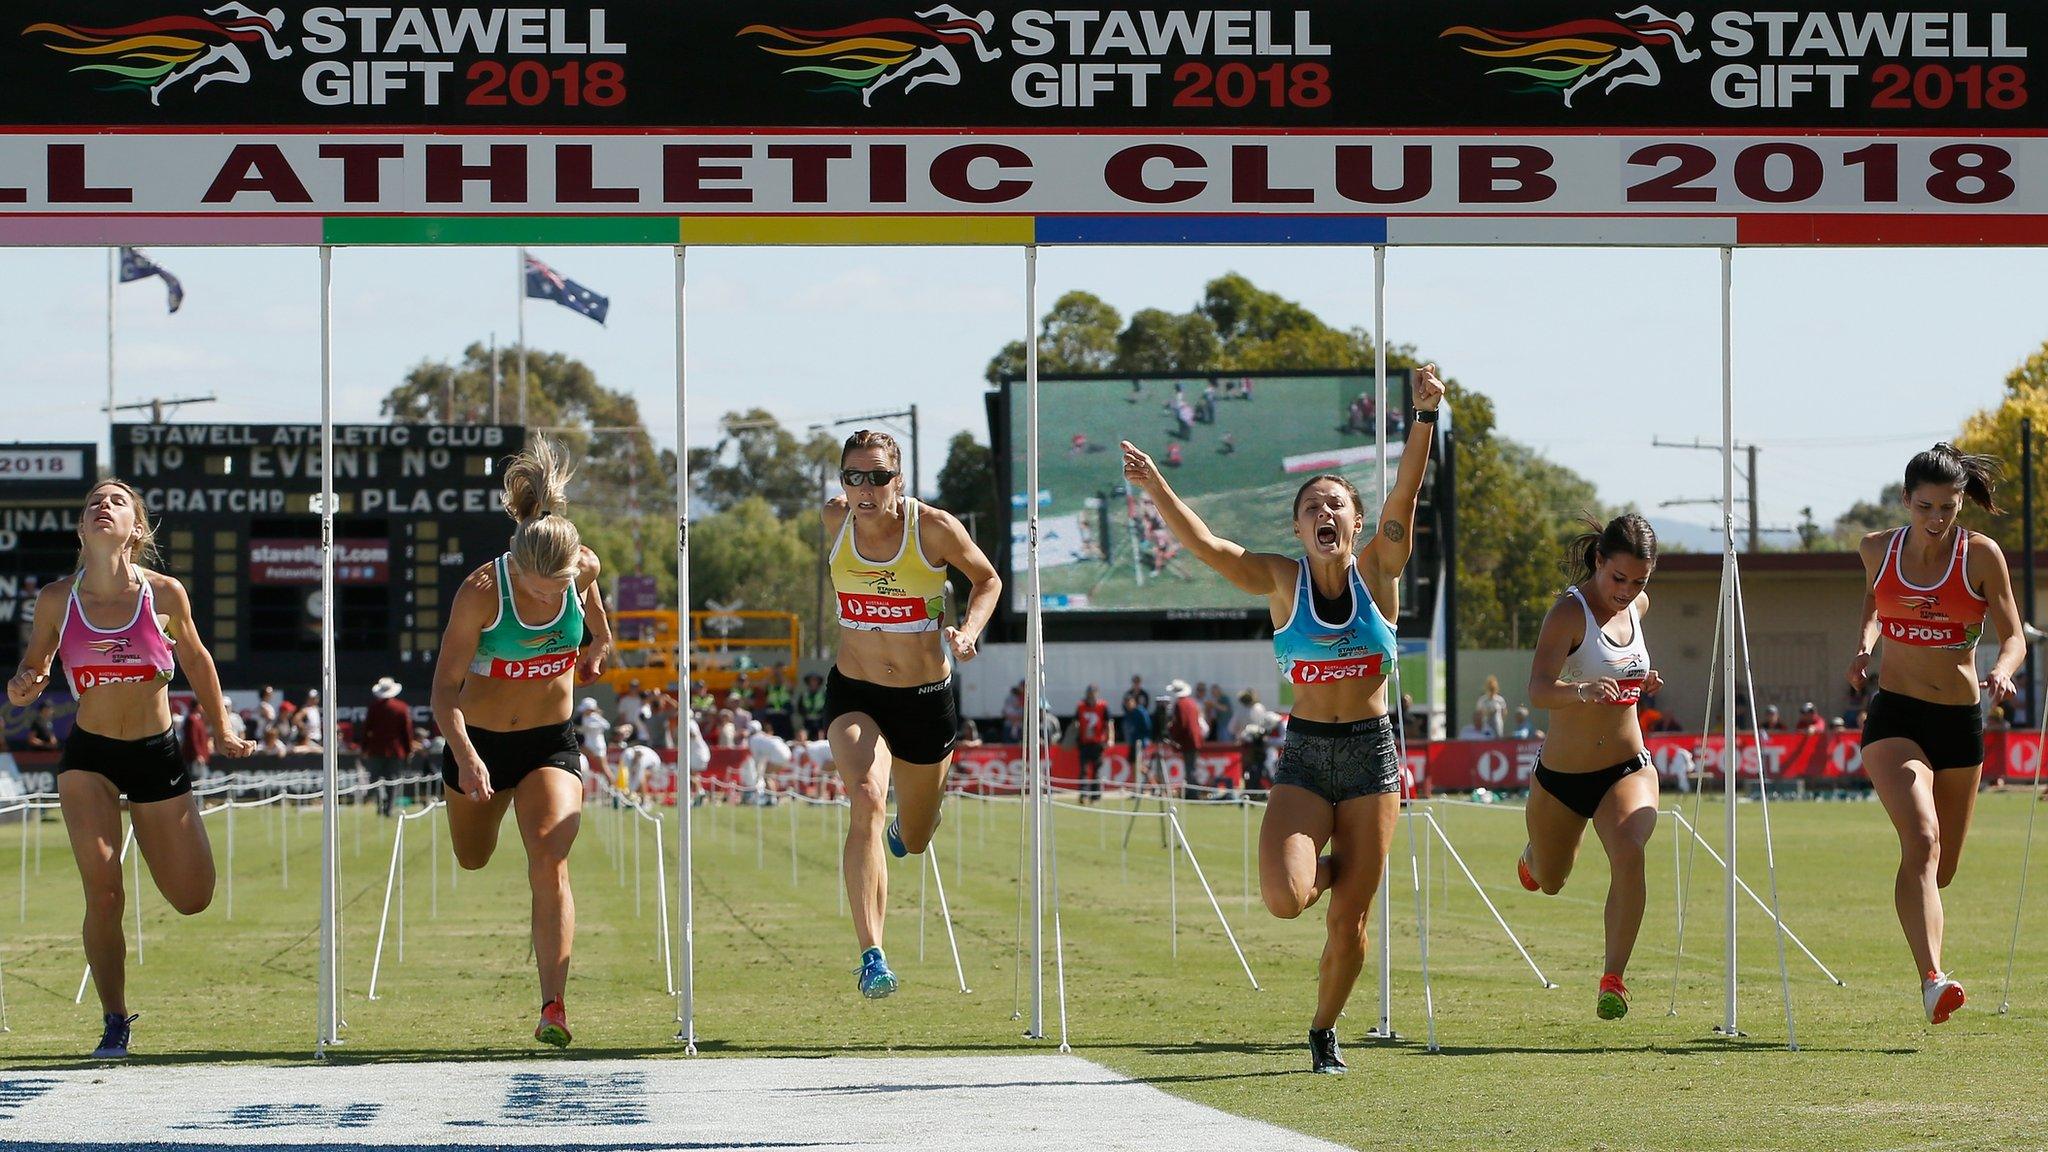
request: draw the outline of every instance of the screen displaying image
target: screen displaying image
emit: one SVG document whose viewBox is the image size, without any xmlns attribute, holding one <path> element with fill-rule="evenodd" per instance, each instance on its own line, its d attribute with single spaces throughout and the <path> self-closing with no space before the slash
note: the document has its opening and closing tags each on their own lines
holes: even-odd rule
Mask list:
<svg viewBox="0 0 2048 1152">
<path fill-rule="evenodd" d="M 1126 611 L 1242 614 L 1259 607 L 1177 544 L 1147 497 L 1124 486 L 1118 442 L 1127 438 L 1158 460 L 1166 479 L 1212 531 L 1254 550 L 1299 554 L 1289 515 L 1292 496 L 1311 476 L 1330 472 L 1346 476 L 1366 497 L 1368 518 L 1376 517 L 1379 482 L 1376 441 L 1377 391 L 1371 373 L 1313 373 L 1041 378 L 1040 385 L 1039 558 L 1042 602 L 1047 611 Z M 1026 609 L 1025 390 L 1019 381 L 1007 385 L 1013 607 Z M 1408 417 L 1408 373 L 1400 369 L 1389 376 L 1388 482 L 1398 468 Z"/>
</svg>

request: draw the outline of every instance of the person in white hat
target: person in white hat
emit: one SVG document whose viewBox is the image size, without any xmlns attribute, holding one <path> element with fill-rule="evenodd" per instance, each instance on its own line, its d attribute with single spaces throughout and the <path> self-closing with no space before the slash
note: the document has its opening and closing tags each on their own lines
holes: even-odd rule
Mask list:
<svg viewBox="0 0 2048 1152">
<path fill-rule="evenodd" d="M 370 778 L 377 789 L 378 812 L 385 816 L 392 815 L 396 780 L 404 776 L 417 745 L 410 706 L 398 698 L 403 686 L 386 675 L 371 686 L 373 702 L 366 710 L 358 743 Z"/>
<path fill-rule="evenodd" d="M 1352 482 L 1337 474 L 1310 476 L 1295 494 L 1288 518 L 1304 554 L 1293 556 L 1253 551 L 1216 535 L 1173 490 L 1152 458 L 1128 440 L 1121 443 L 1127 484 L 1149 496 L 1171 537 L 1241 591 L 1267 600 L 1280 676 L 1294 685 L 1294 706 L 1260 835 L 1260 883 L 1265 905 L 1277 917 L 1292 920 L 1328 894 L 1325 943 L 1320 960 L 1317 997 L 1308 1032 L 1312 1071 L 1325 1074 L 1345 1072 L 1334 1028 L 1363 966 L 1371 902 L 1383 875 L 1400 805 L 1401 765 L 1387 683 L 1400 652 L 1395 630 L 1402 574 L 1410 555 L 1417 502 L 1445 389 L 1432 364 L 1415 371 L 1411 392 L 1417 411 L 1397 475 L 1381 508 L 1369 514 Z"/>
</svg>

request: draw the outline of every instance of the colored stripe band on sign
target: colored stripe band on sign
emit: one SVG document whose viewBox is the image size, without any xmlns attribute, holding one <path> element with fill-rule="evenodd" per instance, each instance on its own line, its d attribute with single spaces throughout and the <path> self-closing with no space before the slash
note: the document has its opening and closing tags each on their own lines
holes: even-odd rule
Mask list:
<svg viewBox="0 0 2048 1152">
<path fill-rule="evenodd" d="M 338 245 L 670 245 L 677 243 L 676 219 L 670 216 L 590 217 L 559 216 L 482 216 L 398 217 L 327 217 L 323 243 Z"/>
<path fill-rule="evenodd" d="M 1373 245 L 1387 242 L 1388 220 L 1381 216 L 1270 215 L 1103 216 L 1044 216 L 1037 219 L 1036 242 L 1044 244 L 1248 244 Z"/>
<path fill-rule="evenodd" d="M 701 245 L 1023 245 L 1033 243 L 1033 218 L 1026 216 L 859 215 L 855 216 L 715 216 L 685 217 L 680 220 L 680 243 Z"/>
<path fill-rule="evenodd" d="M 322 219 L 316 217 L 177 216 L 130 214 L 102 216 L 45 215 L 41 216 L 0 216 L 0 246 L 107 247 L 126 245 L 235 247 L 248 246 L 316 246 L 322 243 Z"/>
</svg>

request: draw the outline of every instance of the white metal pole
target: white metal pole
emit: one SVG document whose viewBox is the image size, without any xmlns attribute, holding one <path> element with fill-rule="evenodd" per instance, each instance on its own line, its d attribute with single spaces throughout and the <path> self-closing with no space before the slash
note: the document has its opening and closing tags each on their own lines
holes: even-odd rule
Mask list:
<svg viewBox="0 0 2048 1152">
<path fill-rule="evenodd" d="M 526 292 L 525 287 L 525 266 L 527 254 L 522 246 L 517 251 L 517 336 L 519 348 L 518 359 L 518 419 L 522 426 L 528 422 L 527 402 L 527 343 L 525 325 Z M 678 293 L 678 343 L 680 351 L 681 337 L 681 297 Z M 678 246 L 678 286 L 680 290 L 681 250 Z M 679 461 L 685 450 L 679 437 L 677 450 Z M 679 358 L 678 371 L 679 400 L 682 370 Z M 679 682 L 679 692 L 687 685 L 687 680 Z"/>
<path fill-rule="evenodd" d="M 1377 453 L 1378 500 L 1373 513 L 1376 517 L 1386 501 L 1388 456 L 1387 437 L 1388 407 L 1387 306 L 1385 280 L 1387 250 L 1385 245 L 1374 246 L 1374 318 L 1376 413 L 1374 428 Z M 1380 1012 L 1377 1032 L 1368 1033 L 1385 1039 L 1395 1036 L 1391 1024 L 1391 874 L 1384 866 L 1378 896 L 1378 985 Z M 1400 702 L 1398 697 L 1390 702 L 1396 713 L 1394 720 L 1397 725 L 1405 724 L 1405 716 L 1399 715 Z"/>
<path fill-rule="evenodd" d="M 686 429 L 686 249 L 679 245 L 674 248 L 676 412 L 675 423 L 677 532 L 677 572 L 679 623 L 676 640 L 677 690 L 681 714 L 678 718 L 679 767 L 683 780 L 677 791 L 679 876 L 677 896 L 682 948 L 676 1039 L 684 1044 L 686 1054 L 697 1054 L 694 1018 L 693 788 L 689 770 L 689 688 L 691 681 L 689 642 L 689 504 Z M 524 421 L 524 370 L 522 362 L 521 416 Z M 524 355 L 523 311 L 520 349 Z M 522 309 L 524 298 L 522 257 Z"/>
<path fill-rule="evenodd" d="M 112 427 L 115 417 L 116 363 L 116 287 L 118 280 L 118 248 L 109 248 L 107 252 L 106 301 L 106 413 L 109 424 L 109 455 L 108 460 L 110 467 L 114 448 Z"/>
<path fill-rule="evenodd" d="M 1722 631 L 1728 642 L 1723 645 L 1724 737 L 1723 762 L 1726 810 L 1724 1023 L 1720 1031 L 1727 1036 L 1740 1036 L 1737 1018 L 1738 963 L 1737 950 L 1737 795 L 1741 756 L 1736 721 L 1736 633 L 1734 585 L 1736 574 L 1734 512 L 1734 450 L 1732 424 L 1732 247 L 1721 248 L 1721 331 L 1724 566 L 1722 588 Z"/>
<path fill-rule="evenodd" d="M 1027 467 L 1025 500 L 1027 524 L 1027 689 L 1025 733 L 1031 849 L 1031 1021 L 1028 1037 L 1044 1038 L 1043 999 L 1043 917 L 1044 789 L 1042 723 L 1042 693 L 1035 661 L 1042 637 L 1042 612 L 1038 550 L 1039 519 L 1038 362 L 1036 338 L 1037 254 L 1036 245 L 1025 246 L 1026 449 Z"/>
<path fill-rule="evenodd" d="M 335 496 L 333 478 L 334 431 L 333 426 L 332 247 L 320 247 L 320 363 L 322 410 L 321 487 L 322 689 L 321 712 L 323 820 L 319 989 L 317 1054 L 339 1041 L 337 889 L 338 885 L 337 756 L 335 737 L 335 619 L 337 611 L 335 592 L 334 543 Z"/>
</svg>

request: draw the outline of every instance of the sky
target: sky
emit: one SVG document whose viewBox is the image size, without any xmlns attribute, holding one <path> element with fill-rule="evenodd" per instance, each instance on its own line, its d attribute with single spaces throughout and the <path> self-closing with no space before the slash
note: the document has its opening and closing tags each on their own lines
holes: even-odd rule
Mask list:
<svg viewBox="0 0 2048 1152">
<path fill-rule="evenodd" d="M 1714 523 L 1714 507 L 1664 503 L 1719 498 L 1719 453 L 1652 447 L 1653 439 L 1717 444 L 1720 431 L 1719 253 L 1708 250 L 1407 248 L 1388 253 L 1388 333 L 1494 401 L 1499 430 L 1593 480 L 1604 503 L 1634 502 L 1657 520 Z M 1735 434 L 1758 447 L 1761 523 L 1789 529 L 1807 506 L 1823 524 L 1898 477 L 1912 452 L 1954 434 L 1971 411 L 1997 403 L 2005 374 L 2048 339 L 2048 252 L 2029 250 L 1756 250 L 1737 251 L 1734 262 Z M 722 413 L 760 405 L 792 427 L 917 405 L 927 490 L 956 431 L 987 440 L 982 374 L 991 355 L 1025 331 L 1024 258 L 1019 248 L 692 248 L 687 255 L 687 440 L 713 442 Z M 168 316 L 159 282 L 126 284 L 117 291 L 117 402 L 215 394 L 175 413 L 180 422 L 316 422 L 319 417 L 319 263 L 315 249 L 158 249 L 151 254 L 184 282 L 184 309 Z M 516 339 L 517 255 L 511 248 L 357 249 L 335 251 L 335 411 L 338 422 L 380 422 L 378 400 L 420 361 L 454 361 L 470 341 Z M 0 249 L 11 300 L 0 316 L 8 374 L 0 386 L 0 440 L 105 442 L 105 250 Z M 1369 248 L 1044 248 L 1037 263 L 1039 312 L 1070 288 L 1093 291 L 1123 312 L 1192 307 L 1208 279 L 1234 270 L 1342 327 L 1372 325 L 1372 260 Z M 669 249 L 563 248 L 534 251 L 563 274 L 612 298 L 606 327 L 544 300 L 527 304 L 528 343 L 585 360 L 603 384 L 635 395 L 659 445 L 673 446 L 676 406 L 674 261 Z"/>
</svg>

